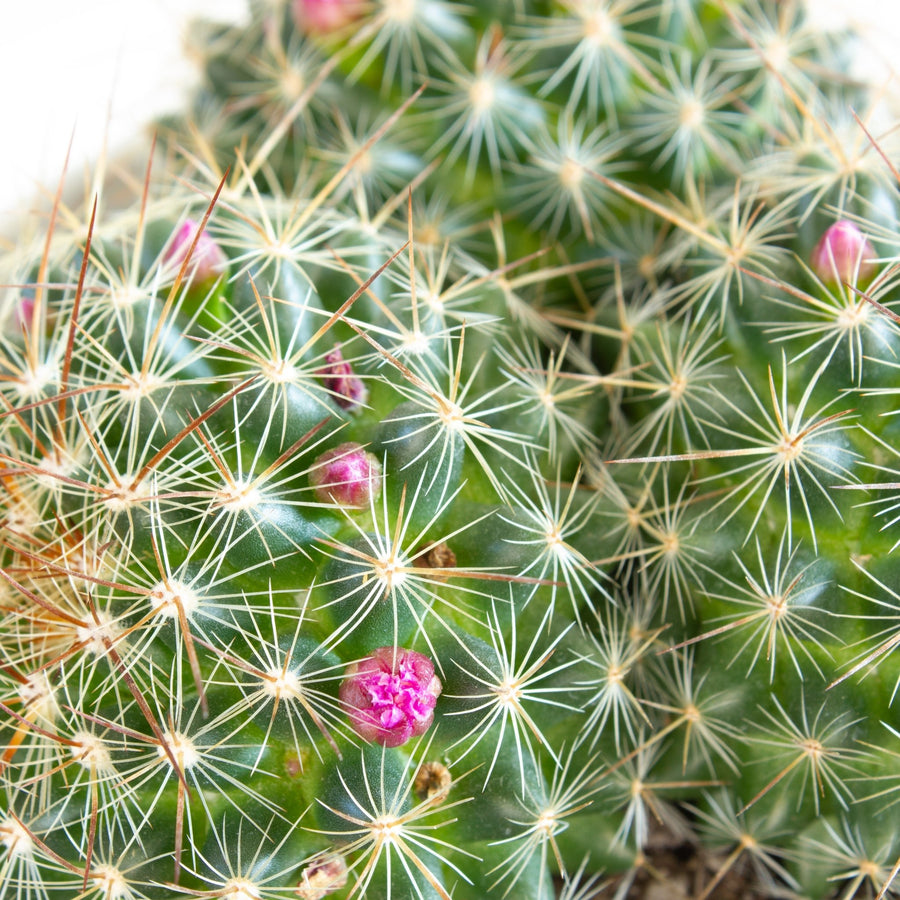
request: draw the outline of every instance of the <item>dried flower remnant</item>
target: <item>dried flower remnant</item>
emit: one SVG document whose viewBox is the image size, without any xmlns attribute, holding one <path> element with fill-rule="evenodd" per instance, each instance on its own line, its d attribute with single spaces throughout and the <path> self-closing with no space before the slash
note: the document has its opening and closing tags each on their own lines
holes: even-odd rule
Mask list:
<svg viewBox="0 0 900 900">
<path fill-rule="evenodd" d="M 357 412 L 366 402 L 368 398 L 368 391 L 362 380 L 355 374 L 351 365 L 344 359 L 340 344 L 336 344 L 334 348 L 325 356 L 325 366 L 320 369 L 318 373 L 323 380 L 324 387 L 330 392 L 335 403 L 342 408 L 350 412 Z"/>
<path fill-rule="evenodd" d="M 446 542 L 440 542 L 425 545 L 414 558 L 413 563 L 418 567 L 437 570 L 432 580 L 443 582 L 448 578 L 450 574 L 441 571 L 457 567 L 457 559 L 455 554 Z"/>
<path fill-rule="evenodd" d="M 448 795 L 452 784 L 452 777 L 449 770 L 442 762 L 425 762 L 418 768 L 413 787 L 415 795 L 421 800 L 437 804 L 443 802 Z"/>
<path fill-rule="evenodd" d="M 337 891 L 346 886 L 348 878 L 348 871 L 346 861 L 342 855 L 335 853 L 329 853 L 317 859 L 303 869 L 301 879 L 295 892 L 301 900 L 321 900 L 326 896 Z"/>
</svg>

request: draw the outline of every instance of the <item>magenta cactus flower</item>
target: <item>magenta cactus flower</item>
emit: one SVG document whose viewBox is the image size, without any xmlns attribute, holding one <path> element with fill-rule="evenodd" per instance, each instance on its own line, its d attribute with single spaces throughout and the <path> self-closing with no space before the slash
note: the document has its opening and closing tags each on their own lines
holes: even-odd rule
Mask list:
<svg viewBox="0 0 900 900">
<path fill-rule="evenodd" d="M 363 739 L 390 748 L 399 746 L 424 733 L 432 723 L 434 708 L 442 687 L 431 662 L 425 655 L 409 650 L 387 646 L 376 649 L 366 658 L 349 666 L 339 692 L 340 701 L 351 720 L 352 727 Z"/>
<path fill-rule="evenodd" d="M 827 229 L 813 251 L 811 259 L 812 267 L 816 274 L 825 284 L 848 283 L 854 284 L 867 282 L 874 275 L 876 255 L 871 245 L 856 225 L 848 220 L 840 220 Z"/>
<path fill-rule="evenodd" d="M 317 372 L 323 380 L 324 386 L 332 395 L 335 402 L 342 408 L 351 412 L 356 412 L 366 403 L 368 396 L 367 388 L 361 379 L 354 373 L 351 365 L 344 358 L 339 343 L 325 357 L 326 365 Z"/>
<path fill-rule="evenodd" d="M 293 7 L 294 18 L 299 29 L 305 33 L 315 35 L 325 35 L 335 32 L 352 22 L 360 16 L 362 3 L 358 0 L 294 0 Z"/>
<path fill-rule="evenodd" d="M 346 442 L 318 456 L 310 476 L 311 483 L 315 489 L 316 498 L 322 503 L 333 503 L 342 507 L 365 508 L 380 495 L 383 481 L 382 466 L 375 455 L 364 450 L 360 443 Z"/>
<path fill-rule="evenodd" d="M 193 250 L 187 272 L 188 279 L 201 284 L 212 281 L 219 277 L 227 265 L 227 256 L 208 232 L 203 230 Z M 166 261 L 176 267 L 181 267 L 200 226 L 194 219 L 187 219 L 176 232 L 165 256 Z"/>
</svg>

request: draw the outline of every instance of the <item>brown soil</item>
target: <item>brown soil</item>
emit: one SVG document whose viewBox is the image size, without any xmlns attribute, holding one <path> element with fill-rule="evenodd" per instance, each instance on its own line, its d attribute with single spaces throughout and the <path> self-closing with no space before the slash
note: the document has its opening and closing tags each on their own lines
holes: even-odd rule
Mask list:
<svg viewBox="0 0 900 900">
<path fill-rule="evenodd" d="M 659 827 L 651 834 L 643 853 L 632 870 L 614 878 L 595 896 L 596 900 L 683 900 L 766 900 L 796 896 L 787 889 L 780 890 L 774 885 L 760 886 L 758 875 L 750 864 L 741 858 L 732 861 L 726 852 L 716 853 L 672 835 Z"/>
</svg>

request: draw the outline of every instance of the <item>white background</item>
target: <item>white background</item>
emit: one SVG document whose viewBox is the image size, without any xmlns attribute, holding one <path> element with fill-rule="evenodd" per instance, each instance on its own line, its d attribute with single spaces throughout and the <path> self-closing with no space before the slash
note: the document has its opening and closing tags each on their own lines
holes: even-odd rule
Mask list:
<svg viewBox="0 0 900 900">
<path fill-rule="evenodd" d="M 244 0 L 0 0 L 0 237 L 13 235 L 17 222 L 34 202 L 41 202 L 41 186 L 54 190 L 71 140 L 73 149 L 68 172 L 77 180 L 107 146 L 113 154 L 140 144 L 148 146 L 148 123 L 159 114 L 177 109 L 198 77 L 194 65 L 186 58 L 184 44 L 187 23 L 193 15 L 236 20 L 244 14 Z"/>
<path fill-rule="evenodd" d="M 40 187 L 54 189 L 71 139 L 72 145 L 71 177 L 78 178 L 107 146 L 114 153 L 147 141 L 146 123 L 164 111 L 176 109 L 198 75 L 185 56 L 183 44 L 186 24 L 192 15 L 237 19 L 244 15 L 244 0 L 0 0 L 0 238 L 14 239 L 17 221 L 41 198 Z M 879 73 L 887 72 L 900 44 L 900 2 L 896 0 L 807 0 L 815 17 L 832 22 L 851 22 L 861 27 L 874 50 L 861 63 Z M 900 97 L 900 78 L 894 92 Z"/>
</svg>

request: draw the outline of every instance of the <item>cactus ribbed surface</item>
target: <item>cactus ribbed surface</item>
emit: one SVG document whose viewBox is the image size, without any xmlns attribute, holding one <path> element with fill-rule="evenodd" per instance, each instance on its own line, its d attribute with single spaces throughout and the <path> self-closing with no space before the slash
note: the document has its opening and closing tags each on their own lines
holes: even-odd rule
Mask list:
<svg viewBox="0 0 900 900">
<path fill-rule="evenodd" d="M 183 897 L 575 900 L 619 896 L 658 873 L 660 845 L 692 864 L 688 897 L 886 898 L 900 890 L 900 699 L 900 452 L 897 448 L 897 136 L 868 87 L 846 76 L 853 38 L 819 33 L 792 0 L 501 0 L 471 5 L 440 0 L 253 2 L 242 26 L 197 25 L 194 45 L 206 82 L 190 109 L 160 126 L 161 153 L 129 210 L 72 212 L 56 198 L 43 250 L 10 255 L 0 340 L 0 617 L 0 897 L 122 900 Z"/>
</svg>

